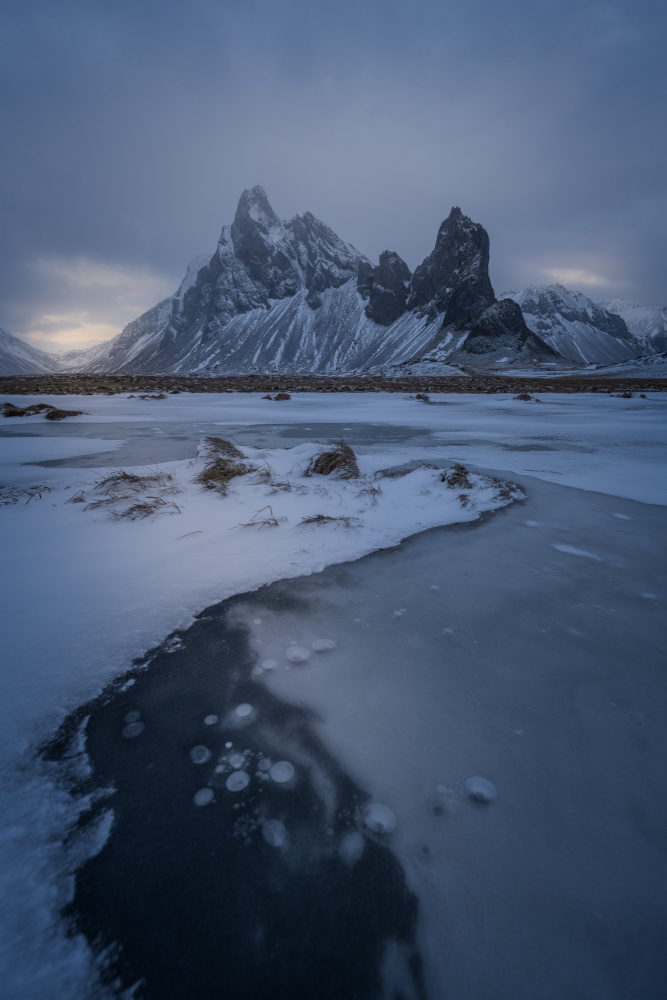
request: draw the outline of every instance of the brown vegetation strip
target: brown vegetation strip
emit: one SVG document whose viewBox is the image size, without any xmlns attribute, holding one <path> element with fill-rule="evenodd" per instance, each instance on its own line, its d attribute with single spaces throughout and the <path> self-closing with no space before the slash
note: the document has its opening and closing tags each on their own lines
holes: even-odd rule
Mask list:
<svg viewBox="0 0 667 1000">
<path fill-rule="evenodd" d="M 54 374 L 56 375 L 0 376 L 0 394 L 99 395 L 150 393 L 146 407 L 159 406 L 164 394 L 186 392 L 196 393 L 345 392 L 446 393 L 533 393 L 630 392 L 667 392 L 667 378 L 589 375 L 579 374 L 554 378 L 547 377 L 474 374 L 470 376 L 415 376 L 387 377 L 380 375 L 329 376 L 325 375 L 242 375 L 220 376 L 93 374 Z"/>
</svg>

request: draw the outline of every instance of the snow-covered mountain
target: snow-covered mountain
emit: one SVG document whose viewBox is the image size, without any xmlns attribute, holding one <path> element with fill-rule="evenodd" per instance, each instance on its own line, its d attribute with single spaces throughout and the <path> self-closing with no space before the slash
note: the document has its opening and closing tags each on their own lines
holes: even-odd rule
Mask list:
<svg viewBox="0 0 667 1000">
<path fill-rule="evenodd" d="M 614 299 L 601 302 L 599 305 L 611 313 L 621 317 L 632 334 L 642 345 L 645 352 L 667 352 L 667 307 L 652 306 L 643 306 L 629 302 L 623 299 Z"/>
<path fill-rule="evenodd" d="M 486 231 L 455 207 L 440 227 L 434 250 L 413 274 L 395 251 L 384 251 L 377 267 L 310 213 L 282 222 L 272 209 L 262 187 L 243 192 L 232 225 L 224 227 L 214 256 L 193 261 L 178 291 L 131 323 L 113 340 L 86 351 L 61 356 L 60 364 L 70 370 L 112 372 L 236 373 L 282 371 L 331 373 L 393 368 L 411 361 L 432 360 L 444 361 L 457 354 L 457 363 L 490 360 L 502 346 L 502 355 L 529 364 L 557 361 L 555 353 L 526 327 L 520 311 L 497 302 L 488 276 L 489 240 Z"/>
<path fill-rule="evenodd" d="M 511 299 L 519 304 L 529 328 L 565 358 L 584 363 L 611 364 L 639 356 L 645 351 L 644 345 L 632 334 L 621 316 L 594 302 L 579 292 L 570 290 L 559 284 L 528 287 L 517 293 L 504 293 L 503 299 Z"/>
<path fill-rule="evenodd" d="M 34 348 L 23 341 L 0 328 L 0 375 L 40 374 L 57 372 L 61 370 L 57 357 Z"/>
</svg>

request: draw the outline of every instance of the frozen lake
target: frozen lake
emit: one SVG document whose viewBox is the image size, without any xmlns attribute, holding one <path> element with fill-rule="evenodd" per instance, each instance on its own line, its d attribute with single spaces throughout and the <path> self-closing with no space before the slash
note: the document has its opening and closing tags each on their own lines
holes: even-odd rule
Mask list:
<svg viewBox="0 0 667 1000">
<path fill-rule="evenodd" d="M 306 400 L 290 424 L 261 425 L 253 400 L 228 400 L 229 437 L 265 448 L 276 431 L 295 442 L 343 433 L 358 449 L 466 462 L 519 482 L 527 498 L 469 523 L 428 530 L 390 548 L 307 575 L 284 579 L 213 605 L 159 648 L 147 670 L 134 671 L 77 714 L 74 692 L 65 685 L 70 732 L 89 715 L 89 784 L 78 782 L 70 812 L 93 802 L 69 862 L 81 871 L 68 890 L 76 927 L 90 939 L 124 946 L 120 971 L 126 987 L 144 974 L 146 997 L 180 997 L 178 947 L 164 949 L 145 932 L 154 921 L 184 949 L 201 997 L 215 996 L 226 973 L 233 996 L 313 996 L 345 996 L 419 997 L 662 998 L 667 990 L 665 851 L 667 761 L 664 610 L 667 515 L 664 504 L 664 404 L 657 398 L 622 412 L 619 400 L 571 398 L 537 405 L 471 398 L 431 408 L 396 400 L 357 401 L 348 421 L 329 399 L 324 421 L 309 421 Z M 73 996 L 89 997 L 93 975 L 83 937 L 64 942 L 46 911 L 31 948 L 25 932 L 6 963 L 19 996 L 48 996 L 47 965 Z M 90 441 L 132 442 L 136 457 L 151 438 L 100 412 L 85 425 Z M 82 459 L 66 440 L 63 456 L 30 455 L 50 477 Z M 387 807 L 396 822 L 385 834 L 369 828 L 363 813 L 368 801 Z M 498 798 L 484 805 L 469 798 L 464 783 L 474 775 L 493 782 Z M 262 777 L 262 760 L 288 762 L 295 772 L 284 782 Z M 2 916 L 9 940 L 20 922 L 11 899 Z M 294 987 L 267 995 L 264 972 Z M 49 776 L 72 775 L 71 761 L 49 765 Z M 47 738 L 54 714 L 43 704 L 41 738 Z M 35 469 L 6 462 L 11 476 L 34 476 Z M 67 827 L 68 801 L 59 799 L 62 814 L 50 828 Z M 227 783 L 240 771 L 250 780 L 235 791 Z M 42 872 L 63 864 L 53 847 Z M 138 721 L 145 727 L 129 739 L 122 730 Z M 14 824 L 11 857 L 22 859 Z M 202 412 L 199 426 L 223 428 Z M 211 754 L 198 762 L 190 754 L 200 746 Z M 40 780 L 24 761 L 24 782 Z M 41 724 L 25 716 L 26 737 Z M 336 644 L 329 650 L 312 649 L 323 638 Z M 176 427 L 163 427 L 171 448 Z M 200 427 L 181 430 L 188 443 Z M 300 933 L 289 936 L 290 913 Z M 48 811 L 38 832 L 50 831 Z M 185 916 L 164 922 L 166 910 Z"/>
</svg>

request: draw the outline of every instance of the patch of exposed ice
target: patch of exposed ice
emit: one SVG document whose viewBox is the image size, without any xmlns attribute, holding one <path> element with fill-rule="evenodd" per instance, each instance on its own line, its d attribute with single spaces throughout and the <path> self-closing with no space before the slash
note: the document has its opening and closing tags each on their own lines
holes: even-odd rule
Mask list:
<svg viewBox="0 0 667 1000">
<path fill-rule="evenodd" d="M 351 831 L 344 835 L 339 846 L 339 857 L 347 866 L 351 867 L 359 861 L 363 854 L 365 846 L 365 842 L 363 836 L 357 831 Z"/>
<path fill-rule="evenodd" d="M 603 562 L 603 560 L 598 556 L 585 550 L 567 544 L 553 543 L 552 547 L 562 553 L 571 555 L 590 559 L 599 562 Z"/>
<path fill-rule="evenodd" d="M 387 835 L 394 831 L 396 824 L 396 816 L 388 807 L 379 803 L 371 803 L 366 804 L 362 811 L 362 821 L 365 827 L 370 831 L 377 834 Z"/>
<path fill-rule="evenodd" d="M 302 663 L 307 661 L 311 655 L 310 651 L 305 647 L 297 645 L 292 645 L 287 648 L 285 656 L 290 662 L 297 663 Z"/>
<path fill-rule="evenodd" d="M 467 779 L 465 783 L 465 788 L 471 798 L 479 802 L 489 803 L 495 800 L 497 796 L 497 791 L 492 782 L 487 779 L 478 776 L 474 776 Z"/>
<path fill-rule="evenodd" d="M 288 783 L 294 775 L 294 767 L 290 762 L 283 760 L 277 762 L 270 767 L 270 776 L 274 782 L 281 784 Z"/>
<path fill-rule="evenodd" d="M 214 798 L 214 791 L 210 788 L 206 787 L 198 790 L 193 797 L 194 804 L 201 807 L 210 804 Z"/>
<path fill-rule="evenodd" d="M 263 824 L 262 833 L 265 840 L 273 847 L 280 848 L 286 844 L 287 838 L 287 832 L 283 823 L 278 820 L 268 820 Z"/>
<path fill-rule="evenodd" d="M 240 791 L 247 787 L 250 781 L 250 776 L 244 770 L 237 770 L 232 772 L 227 779 L 226 786 L 229 791 L 236 792 Z"/>
<path fill-rule="evenodd" d="M 315 640 L 311 643 L 311 649 L 316 652 L 323 652 L 332 650 L 336 648 L 337 644 L 334 640 L 323 638 Z"/>
<path fill-rule="evenodd" d="M 140 721 L 135 721 L 125 726 L 122 731 L 122 736 L 128 739 L 134 738 L 140 735 L 144 731 L 145 727 L 144 723 Z"/>
</svg>

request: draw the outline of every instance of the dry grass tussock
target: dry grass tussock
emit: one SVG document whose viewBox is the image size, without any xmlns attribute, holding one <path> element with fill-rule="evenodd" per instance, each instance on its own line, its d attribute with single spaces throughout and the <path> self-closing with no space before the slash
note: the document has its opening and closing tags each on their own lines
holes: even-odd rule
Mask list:
<svg viewBox="0 0 667 1000">
<path fill-rule="evenodd" d="M 355 517 L 347 516 L 332 516 L 319 513 L 311 516 L 303 517 L 299 523 L 299 526 L 304 525 L 322 524 L 329 523 L 334 523 L 338 526 L 343 526 L 347 528 L 351 528 L 356 527 L 360 519 Z"/>
<path fill-rule="evenodd" d="M 443 472 L 440 477 L 441 481 L 451 488 L 468 489 L 473 489 L 473 484 L 469 477 L 469 473 L 465 466 L 458 463 Z"/>
<path fill-rule="evenodd" d="M 256 471 L 254 468 L 245 464 L 242 452 L 228 440 L 210 435 L 202 440 L 197 450 L 197 457 L 206 461 L 206 465 L 195 477 L 193 481 L 205 489 L 217 492 L 222 496 L 227 496 L 229 484 L 234 478 Z"/>
<path fill-rule="evenodd" d="M 180 513 L 179 506 L 167 497 L 182 492 L 174 481 L 173 475 L 157 469 L 141 475 L 123 470 L 113 473 L 96 482 L 93 487 L 99 497 L 86 503 L 85 510 L 102 509 L 115 518 L 132 520 L 145 518 L 160 513 Z"/>
<path fill-rule="evenodd" d="M 6 402 L 2 404 L 2 413 L 4 417 L 19 417 L 30 416 L 43 413 L 48 420 L 60 420 L 70 416 L 82 415 L 86 411 L 74 410 L 68 410 L 56 407 L 51 404 L 34 404 L 21 408 L 10 402 Z"/>
<path fill-rule="evenodd" d="M 259 530 L 265 527 L 276 527 L 288 520 L 285 516 L 275 516 L 269 504 L 255 513 L 249 522 L 242 523 L 235 526 L 244 528 L 249 527 L 255 527 Z"/>
<path fill-rule="evenodd" d="M 361 477 L 355 454 L 350 446 L 344 440 L 330 442 L 331 448 L 321 452 L 311 460 L 304 474 L 305 476 L 320 475 L 332 475 L 340 479 L 351 479 Z"/>
<path fill-rule="evenodd" d="M 34 498 L 41 499 L 44 493 L 51 493 L 51 488 L 44 485 L 34 485 L 27 487 L 10 487 L 0 486 L 0 506 L 11 506 L 23 500 L 27 506 Z"/>
</svg>

